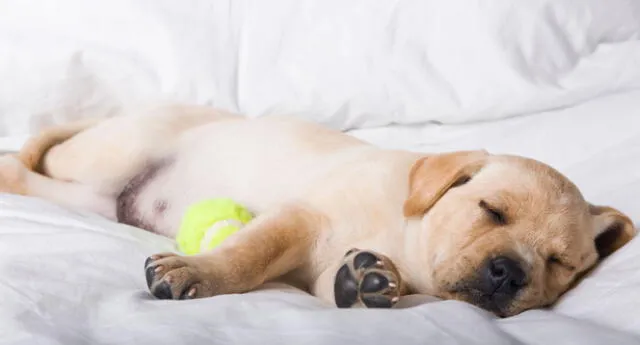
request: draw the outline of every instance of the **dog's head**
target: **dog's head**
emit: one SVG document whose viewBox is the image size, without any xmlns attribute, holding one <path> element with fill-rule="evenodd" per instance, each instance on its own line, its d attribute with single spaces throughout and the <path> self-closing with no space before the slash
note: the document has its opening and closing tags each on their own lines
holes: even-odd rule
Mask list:
<svg viewBox="0 0 640 345">
<path fill-rule="evenodd" d="M 442 298 L 464 300 L 502 316 L 514 315 L 527 309 L 546 306 L 552 303 L 601 258 L 620 248 L 634 236 L 635 230 L 632 221 L 617 210 L 607 207 L 594 206 L 585 201 L 577 187 L 564 176 L 550 167 L 534 160 L 514 156 L 490 155 L 484 151 L 470 151 L 443 154 L 420 159 L 411 170 L 409 196 L 404 205 L 405 217 L 421 217 L 421 239 L 415 243 L 423 246 L 421 263 L 428 263 L 430 292 Z"/>
</svg>

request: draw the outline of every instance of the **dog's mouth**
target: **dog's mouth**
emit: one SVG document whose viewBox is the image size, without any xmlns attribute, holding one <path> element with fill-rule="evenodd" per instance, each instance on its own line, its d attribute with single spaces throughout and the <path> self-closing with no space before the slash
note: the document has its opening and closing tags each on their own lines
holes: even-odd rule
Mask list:
<svg viewBox="0 0 640 345">
<path fill-rule="evenodd" d="M 454 284 L 448 289 L 446 294 L 449 298 L 469 303 L 492 313 L 499 317 L 506 317 L 514 315 L 520 312 L 514 305 L 519 294 L 506 294 L 494 288 L 489 288 L 479 279 L 474 278 L 472 279 L 464 280 Z"/>
<path fill-rule="evenodd" d="M 514 314 L 512 304 L 514 299 L 499 293 L 488 294 L 474 288 L 467 288 L 465 289 L 456 289 L 449 292 L 456 300 L 460 300 L 466 302 L 490 312 L 499 317 L 506 317 Z"/>
</svg>

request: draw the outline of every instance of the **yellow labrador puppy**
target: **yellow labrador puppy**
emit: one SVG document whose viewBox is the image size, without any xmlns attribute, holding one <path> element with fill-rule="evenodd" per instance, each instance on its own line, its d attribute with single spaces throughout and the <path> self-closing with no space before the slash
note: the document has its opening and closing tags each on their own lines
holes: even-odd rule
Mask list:
<svg viewBox="0 0 640 345">
<path fill-rule="evenodd" d="M 527 309 L 551 304 L 600 258 L 621 247 L 636 234 L 630 219 L 613 208 L 590 205 L 569 180 L 549 166 L 531 159 L 473 151 L 427 155 L 419 153 L 381 149 L 334 130 L 290 118 L 249 119 L 203 107 L 171 106 L 151 110 L 151 114 L 82 121 L 47 130 L 27 143 L 19 155 L 0 158 L 0 175 L 4 191 L 45 198 L 70 207 L 85 208 L 116 220 L 173 238 L 187 206 L 202 199 L 223 196 L 235 199 L 260 216 L 213 251 L 193 256 L 180 256 L 169 253 L 153 255 L 144 265 L 150 293 L 161 299 L 187 299 L 250 291 L 270 280 L 283 280 L 308 289 L 311 293 L 338 306 L 392 307 L 403 294 L 418 293 L 466 301 L 505 317 Z"/>
</svg>

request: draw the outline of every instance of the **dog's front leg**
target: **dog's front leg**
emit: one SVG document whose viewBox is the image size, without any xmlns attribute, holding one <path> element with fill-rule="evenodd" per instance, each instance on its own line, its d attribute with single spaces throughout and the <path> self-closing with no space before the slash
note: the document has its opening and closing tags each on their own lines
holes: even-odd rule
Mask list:
<svg viewBox="0 0 640 345">
<path fill-rule="evenodd" d="M 148 258 L 145 264 L 145 270 L 148 287 L 153 295 L 162 299 L 188 299 L 206 297 L 224 294 L 247 292 L 270 280 L 277 278 L 299 267 L 308 261 L 310 250 L 324 221 L 322 214 L 304 207 L 292 206 L 259 216 L 212 251 L 192 256 L 180 256 L 173 254 L 157 254 Z"/>
</svg>

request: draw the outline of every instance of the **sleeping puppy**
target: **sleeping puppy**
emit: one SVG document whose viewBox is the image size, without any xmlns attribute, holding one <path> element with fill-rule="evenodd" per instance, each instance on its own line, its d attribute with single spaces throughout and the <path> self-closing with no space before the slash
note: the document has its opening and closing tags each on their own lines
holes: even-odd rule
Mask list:
<svg viewBox="0 0 640 345">
<path fill-rule="evenodd" d="M 381 149 L 334 130 L 294 119 L 272 117 L 252 120 L 208 108 L 172 105 L 151 110 L 149 114 L 83 121 L 50 129 L 29 141 L 18 156 L 5 156 L 0 159 L 1 188 L 8 192 L 45 198 L 69 207 L 88 209 L 115 220 L 173 238 L 187 205 L 211 197 L 231 197 L 259 216 L 212 251 L 192 256 L 163 253 L 148 257 L 144 270 L 151 293 L 160 299 L 189 299 L 249 291 L 268 281 L 281 280 L 306 289 L 311 293 L 340 307 L 392 307 L 403 294 L 419 293 L 468 302 L 504 317 L 529 309 L 551 304 L 601 258 L 621 247 L 636 234 L 631 220 L 613 208 L 589 205 L 575 185 L 551 167 L 527 158 L 474 151 L 428 154 Z"/>
</svg>

